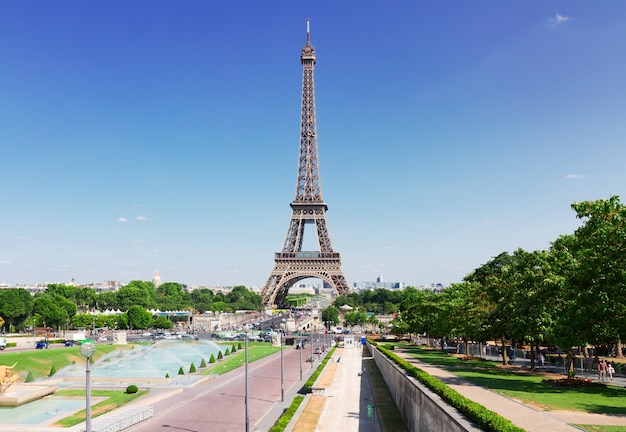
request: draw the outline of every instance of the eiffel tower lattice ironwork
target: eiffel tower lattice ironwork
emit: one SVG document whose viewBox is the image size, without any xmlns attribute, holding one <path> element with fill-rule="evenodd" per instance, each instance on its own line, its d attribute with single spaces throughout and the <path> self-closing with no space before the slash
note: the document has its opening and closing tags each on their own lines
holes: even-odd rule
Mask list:
<svg viewBox="0 0 626 432">
<path fill-rule="evenodd" d="M 327 226 L 326 217 L 327 206 L 322 197 L 319 167 L 314 86 L 314 66 L 316 62 L 315 50 L 310 41 L 309 21 L 307 19 L 307 34 L 306 45 L 302 48 L 301 59 L 303 70 L 302 104 L 299 163 L 295 199 L 291 204 L 292 214 L 284 245 L 282 251 L 275 254 L 275 265 L 261 293 L 264 305 L 268 307 L 284 306 L 289 287 L 305 278 L 319 278 L 331 286 L 337 295 L 348 295 L 350 290 L 341 268 L 340 254 L 334 251 Z M 320 251 L 302 251 L 305 224 L 315 224 Z"/>
</svg>

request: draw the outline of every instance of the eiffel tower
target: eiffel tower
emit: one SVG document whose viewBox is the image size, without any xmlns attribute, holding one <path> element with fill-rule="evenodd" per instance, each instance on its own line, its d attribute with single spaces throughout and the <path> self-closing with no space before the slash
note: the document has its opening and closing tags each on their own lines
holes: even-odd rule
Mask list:
<svg viewBox="0 0 626 432">
<path fill-rule="evenodd" d="M 261 293 L 264 305 L 270 308 L 284 305 L 289 288 L 294 284 L 306 278 L 319 278 L 332 287 L 337 295 L 348 295 L 350 290 L 341 268 L 340 254 L 334 251 L 326 221 L 326 212 L 328 208 L 322 197 L 319 168 L 314 85 L 314 66 L 316 62 L 315 50 L 310 41 L 309 20 L 307 19 L 306 45 L 302 48 L 301 59 L 303 71 L 302 104 L 299 163 L 295 199 L 291 204 L 292 214 L 282 252 L 275 253 L 275 265 Z M 315 224 L 320 251 L 302 251 L 305 224 Z"/>
</svg>

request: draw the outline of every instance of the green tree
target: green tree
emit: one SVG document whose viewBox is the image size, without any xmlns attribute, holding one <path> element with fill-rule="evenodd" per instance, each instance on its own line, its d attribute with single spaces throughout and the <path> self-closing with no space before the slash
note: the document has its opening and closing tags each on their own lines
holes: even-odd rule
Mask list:
<svg viewBox="0 0 626 432">
<path fill-rule="evenodd" d="M 34 297 L 34 306 L 33 310 L 40 320 L 37 324 L 52 327 L 58 329 L 69 321 L 69 316 L 67 310 L 62 307 L 52 296 L 46 294 L 42 294 Z"/>
<path fill-rule="evenodd" d="M 156 299 L 159 310 L 184 310 L 190 306 L 190 302 L 184 292 L 182 284 L 171 282 L 167 282 L 160 285 L 156 290 Z"/>
<path fill-rule="evenodd" d="M 128 328 L 133 329 L 146 329 L 151 327 L 153 322 L 151 314 L 143 307 L 138 305 L 134 305 L 129 308 L 125 314 L 127 318 L 127 324 Z"/>
<path fill-rule="evenodd" d="M 4 319 L 4 323 L 3 327 L 7 330 L 12 326 L 20 327 L 30 315 L 33 310 L 34 302 L 33 298 L 29 292 L 21 288 L 15 289 L 0 289 L 0 316 Z"/>
<path fill-rule="evenodd" d="M 211 308 L 213 301 L 214 295 L 212 291 L 208 289 L 202 288 L 204 289 L 196 289 L 192 291 L 190 295 L 193 308 L 201 313 L 212 310 Z"/>
<path fill-rule="evenodd" d="M 152 327 L 159 329 L 172 329 L 174 325 L 175 324 L 171 321 L 165 316 L 158 315 L 154 317 Z"/>
<path fill-rule="evenodd" d="M 626 279 L 626 208 L 620 201 L 617 195 L 605 200 L 585 201 L 572 204 L 572 208 L 576 213 L 577 217 L 584 220 L 584 224 L 575 231 L 578 246 L 575 255 L 577 263 L 573 277 L 570 281 L 575 287 L 578 294 L 578 306 L 583 310 L 588 326 L 588 342 L 594 344 L 611 344 L 626 338 Z"/>
<path fill-rule="evenodd" d="M 548 257 L 548 251 L 537 251 L 529 252 L 519 249 L 514 252 L 514 263 L 503 271 L 503 278 L 507 280 L 513 292 L 513 300 L 515 304 L 513 311 L 511 328 L 512 334 L 531 345 L 531 369 L 535 369 L 535 362 L 537 347 L 545 341 L 553 326 L 556 317 L 554 305 L 557 301 L 556 297 L 560 294 L 554 282 Z"/>
<path fill-rule="evenodd" d="M 111 310 L 115 310 L 120 309 L 117 293 L 113 291 L 105 291 L 107 292 L 97 293 L 95 298 L 96 302 L 96 306 L 100 311 Z"/>
<path fill-rule="evenodd" d="M 513 299 L 513 291 L 510 285 L 510 282 L 503 278 L 503 271 L 513 264 L 514 260 L 513 256 L 507 252 L 503 252 L 485 264 L 474 270 L 470 275 L 466 276 L 465 281 L 479 283 L 483 288 L 486 294 L 486 298 L 489 303 L 490 313 L 488 320 L 488 326 L 485 331 L 490 335 L 489 339 L 501 340 L 504 365 L 508 363 L 506 355 L 506 341 L 512 333 L 512 318 L 515 307 Z"/>
<path fill-rule="evenodd" d="M 150 282 L 133 280 L 127 285 L 120 288 L 117 292 L 117 296 L 119 308 L 124 311 L 127 310 L 134 305 L 142 306 L 147 309 L 153 308 L 156 304 L 156 292 L 154 288 L 154 284 Z"/>
<path fill-rule="evenodd" d="M 335 307 L 331 305 L 326 308 L 322 310 L 322 320 L 327 330 L 331 328 L 331 327 L 336 326 L 339 322 L 339 310 Z"/>
</svg>

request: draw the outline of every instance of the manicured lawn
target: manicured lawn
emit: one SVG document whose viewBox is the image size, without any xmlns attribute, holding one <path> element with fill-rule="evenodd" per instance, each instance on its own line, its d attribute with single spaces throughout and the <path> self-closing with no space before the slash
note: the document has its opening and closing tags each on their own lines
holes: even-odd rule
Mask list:
<svg viewBox="0 0 626 432">
<path fill-rule="evenodd" d="M 462 377 L 473 383 L 493 390 L 508 397 L 538 405 L 547 410 L 557 409 L 606 414 L 626 414 L 626 389 L 612 386 L 600 387 L 562 387 L 543 382 L 544 377 L 515 369 L 510 369 L 499 367 L 499 363 L 479 360 L 461 360 L 455 357 L 439 351 L 433 351 L 412 346 L 400 346 L 418 359 L 430 364 L 442 366 L 455 375 Z"/>
<path fill-rule="evenodd" d="M 146 393 L 144 390 L 133 394 L 129 394 L 124 391 L 92 390 L 91 397 L 106 397 L 106 399 L 92 406 L 92 417 L 96 417 L 119 407 L 130 402 L 140 396 Z M 57 422 L 55 426 L 69 427 L 85 421 L 85 411 L 84 409 Z M 55 396 L 73 396 L 85 399 L 87 393 L 83 390 L 62 390 L 55 392 Z"/>
<path fill-rule="evenodd" d="M 84 364 L 86 360 L 80 354 L 78 346 L 70 347 L 55 346 L 54 348 L 39 350 L 32 350 L 17 352 L 2 352 L 0 355 L 0 364 L 10 366 L 17 363 L 14 369 L 19 374 L 21 382 L 25 380 L 29 372 L 32 372 L 34 378 L 48 376 L 53 365 L 57 371 L 75 362 Z M 96 354 L 93 356 L 96 360 L 103 355 L 121 347 L 110 345 L 96 345 Z"/>
<path fill-rule="evenodd" d="M 226 373 L 244 365 L 245 359 L 245 354 L 244 345 L 242 342 L 242 349 L 238 350 L 233 354 L 226 356 L 221 360 L 217 360 L 215 364 L 207 364 L 207 368 L 201 373 L 202 375 L 213 374 L 220 375 Z M 248 358 L 250 363 L 280 351 L 280 347 L 275 347 L 271 344 L 260 342 L 249 342 L 248 349 L 249 349 Z M 219 344 L 229 348 L 234 344 L 230 343 Z M 283 347 L 284 351 L 292 347 Z M 236 342 L 235 344 L 236 348 L 238 346 Z"/>
</svg>

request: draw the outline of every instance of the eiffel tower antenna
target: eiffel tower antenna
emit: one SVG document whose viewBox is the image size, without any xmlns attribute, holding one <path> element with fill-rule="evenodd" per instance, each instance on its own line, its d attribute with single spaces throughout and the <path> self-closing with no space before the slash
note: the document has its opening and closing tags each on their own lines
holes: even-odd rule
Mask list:
<svg viewBox="0 0 626 432">
<path fill-rule="evenodd" d="M 340 253 L 334 251 L 327 226 L 326 217 L 327 206 L 322 197 L 319 167 L 314 84 L 314 67 L 316 63 L 315 49 L 310 42 L 310 22 L 307 18 L 306 43 L 301 52 L 301 62 L 303 66 L 302 105 L 300 136 L 300 149 L 295 198 L 291 204 L 292 214 L 282 252 L 275 253 L 275 266 L 261 292 L 264 305 L 269 308 L 284 306 L 289 288 L 301 280 L 308 278 L 322 279 L 326 284 L 332 287 L 336 295 L 346 295 L 351 292 L 341 269 Z M 319 251 L 302 251 L 305 224 L 315 225 L 318 239 Z"/>
</svg>

